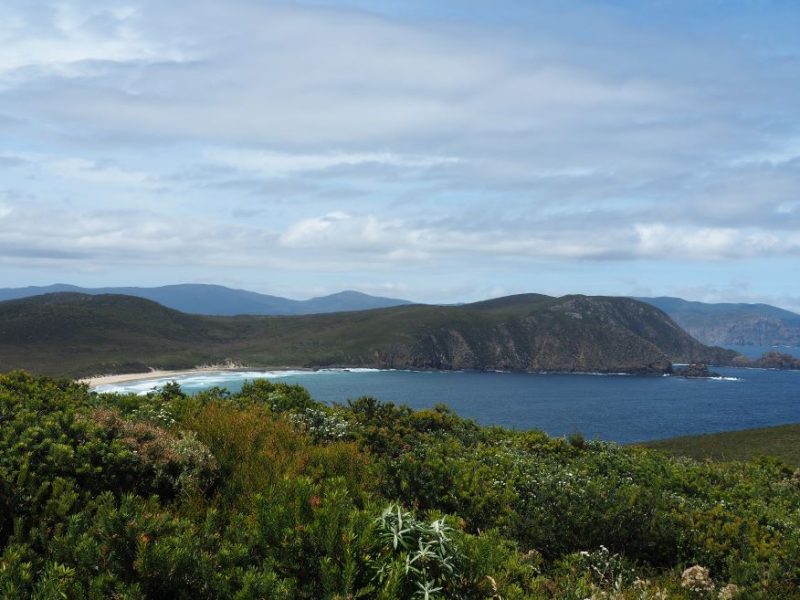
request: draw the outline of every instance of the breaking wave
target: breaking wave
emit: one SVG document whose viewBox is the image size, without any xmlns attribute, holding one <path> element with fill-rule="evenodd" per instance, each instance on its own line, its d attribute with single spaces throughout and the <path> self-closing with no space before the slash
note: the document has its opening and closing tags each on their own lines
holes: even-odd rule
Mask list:
<svg viewBox="0 0 800 600">
<path fill-rule="evenodd" d="M 238 371 L 214 371 L 199 373 L 168 376 L 109 384 L 103 384 L 93 387 L 94 391 L 102 393 L 132 393 L 143 395 L 174 381 L 183 387 L 198 388 L 208 388 L 217 385 L 223 386 L 237 381 L 241 382 L 259 379 L 278 379 L 296 376 L 312 376 L 318 374 L 355 373 L 365 373 L 380 372 L 380 369 L 360 368 L 342 368 L 340 369 L 292 370 Z"/>
</svg>

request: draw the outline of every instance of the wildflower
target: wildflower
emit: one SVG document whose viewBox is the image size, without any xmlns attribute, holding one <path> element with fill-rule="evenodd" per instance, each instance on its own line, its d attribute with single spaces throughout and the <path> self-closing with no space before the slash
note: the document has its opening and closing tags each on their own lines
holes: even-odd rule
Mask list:
<svg viewBox="0 0 800 600">
<path fill-rule="evenodd" d="M 800 468 L 799 468 L 794 471 L 794 472 L 791 478 L 791 482 L 795 485 L 796 485 L 800 486 Z"/>
<path fill-rule="evenodd" d="M 709 569 L 699 565 L 695 565 L 686 569 L 682 574 L 682 587 L 693 592 L 710 592 L 714 590 L 714 584 L 710 576 Z"/>
<path fill-rule="evenodd" d="M 734 584 L 730 583 L 724 587 L 719 590 L 718 596 L 719 600 L 731 600 L 736 597 L 739 593 L 739 588 Z"/>
</svg>

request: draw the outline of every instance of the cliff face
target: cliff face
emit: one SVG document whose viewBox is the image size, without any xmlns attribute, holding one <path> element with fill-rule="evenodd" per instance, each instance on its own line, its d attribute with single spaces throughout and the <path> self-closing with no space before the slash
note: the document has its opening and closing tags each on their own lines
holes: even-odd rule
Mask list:
<svg viewBox="0 0 800 600">
<path fill-rule="evenodd" d="M 252 366 L 367 366 L 385 368 L 505 370 L 522 371 L 668 373 L 671 361 L 731 364 L 737 353 L 701 345 L 658 308 L 630 299 L 605 297 L 520 295 L 462 306 L 406 306 L 369 311 L 289 317 L 205 317 L 180 313 L 146 300 L 124 296 L 93 296 L 66 294 L 0 303 L 0 371 L 18 367 L 50 374 L 84 374 L 119 370 L 128 365 L 178 368 L 229 360 Z"/>
<path fill-rule="evenodd" d="M 800 344 L 800 315 L 773 306 L 762 304 L 742 304 L 722 303 L 716 304 L 686 301 L 678 298 L 642 298 L 641 300 L 656 306 L 665 312 L 691 335 L 706 344 L 721 345 L 763 346 L 780 345 L 795 346 Z"/>
<path fill-rule="evenodd" d="M 524 297 L 516 301 L 510 299 L 506 305 L 482 303 L 463 307 L 461 318 L 447 318 L 422 324 L 415 330 L 413 343 L 394 347 L 377 355 L 378 364 L 383 367 L 400 368 L 406 367 L 444 369 L 491 369 L 525 371 L 662 373 L 667 372 L 672 361 L 730 363 L 737 354 L 726 350 L 704 346 L 692 338 L 659 310 L 642 303 L 620 298 L 570 296 L 525 303 Z"/>
<path fill-rule="evenodd" d="M 707 319 L 700 321 L 693 319 L 677 316 L 676 321 L 682 324 L 691 335 L 710 344 L 762 346 L 780 345 L 793 346 L 800 345 L 800 323 L 795 324 L 775 317 L 752 315 L 747 315 L 726 319 Z"/>
</svg>

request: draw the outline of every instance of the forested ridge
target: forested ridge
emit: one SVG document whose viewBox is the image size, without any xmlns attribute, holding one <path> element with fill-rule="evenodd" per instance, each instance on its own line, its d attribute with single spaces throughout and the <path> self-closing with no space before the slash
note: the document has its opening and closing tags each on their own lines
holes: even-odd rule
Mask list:
<svg viewBox="0 0 800 600">
<path fill-rule="evenodd" d="M 773 459 L 718 464 L 671 457 L 656 451 L 585 440 L 578 433 L 562 440 L 537 432 L 477 426 L 442 407 L 417 412 L 367 397 L 332 407 L 315 402 L 302 387 L 260 381 L 248 384 L 237 394 L 216 388 L 188 397 L 175 383 L 143 396 L 93 393 L 84 384 L 14 372 L 0 377 L 0 597 L 7 599 L 50 598 L 249 598 L 628 599 L 797 598 L 800 581 L 800 473 Z"/>
<path fill-rule="evenodd" d="M 531 293 L 460 306 L 431 306 L 415 305 L 335 314 L 269 317 L 260 316 L 216 317 L 184 314 L 145 299 L 122 295 L 91 295 L 64 293 L 0 302 L 0 370 L 24 369 L 41 374 L 79 376 L 126 372 L 147 372 L 149 368 L 174 369 L 229 362 L 252 367 L 326 367 L 333 366 L 413 369 L 453 369 L 661 374 L 671 370 L 671 361 L 731 364 L 737 352 L 705 346 L 687 334 L 662 311 L 647 304 L 626 298 L 590 296 L 565 296 L 560 299 Z"/>
</svg>

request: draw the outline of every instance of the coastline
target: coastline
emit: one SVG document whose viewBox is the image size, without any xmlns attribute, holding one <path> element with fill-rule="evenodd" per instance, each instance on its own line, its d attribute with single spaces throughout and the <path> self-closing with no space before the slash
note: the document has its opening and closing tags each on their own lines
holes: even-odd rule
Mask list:
<svg viewBox="0 0 800 600">
<path fill-rule="evenodd" d="M 168 378 L 189 376 L 199 374 L 234 372 L 261 371 L 314 371 L 315 369 L 300 367 L 277 367 L 261 368 L 231 365 L 210 365 L 185 369 L 173 370 L 152 369 L 147 372 L 119 374 L 108 374 L 82 378 L 77 380 L 80 383 L 88 384 L 91 389 L 100 386 Z"/>
<path fill-rule="evenodd" d="M 124 383 L 175 376 L 184 376 L 198 373 L 221 372 L 239 370 L 245 370 L 241 368 L 208 366 L 210 367 L 196 367 L 191 369 L 175 370 L 161 370 L 153 369 L 148 372 L 98 375 L 77 380 L 80 383 L 86 383 L 91 388 L 101 385 Z"/>
<path fill-rule="evenodd" d="M 334 365 L 322 367 L 305 367 L 285 366 L 262 367 L 227 365 L 205 365 L 191 368 L 174 370 L 152 369 L 147 372 L 97 375 L 78 379 L 78 382 L 88 384 L 90 388 L 106 385 L 188 376 L 213 373 L 240 372 L 277 372 L 294 371 L 311 372 L 330 370 L 349 370 L 366 368 L 362 366 L 340 365 Z M 591 371 L 568 371 L 534 370 L 529 371 L 497 370 L 436 369 L 416 368 L 401 369 L 393 368 L 367 367 L 368 370 L 422 372 L 457 373 L 462 372 L 523 374 L 538 375 L 567 375 L 619 377 L 623 376 L 642 377 L 654 377 L 681 376 L 668 373 L 617 372 Z M 725 377 L 709 377 L 706 379 L 729 379 Z M 755 367 L 732 367 L 755 369 Z"/>
</svg>

